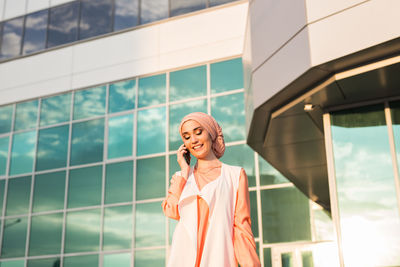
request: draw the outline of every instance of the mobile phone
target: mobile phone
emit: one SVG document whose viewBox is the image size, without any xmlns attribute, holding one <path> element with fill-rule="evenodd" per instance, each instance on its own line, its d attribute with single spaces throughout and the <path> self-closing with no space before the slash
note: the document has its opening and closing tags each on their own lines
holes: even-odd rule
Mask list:
<svg viewBox="0 0 400 267">
<path fill-rule="evenodd" d="M 191 158 L 190 153 L 188 149 L 185 149 L 185 151 L 186 151 L 183 155 L 185 159 L 187 164 L 190 165 L 190 162 Z"/>
</svg>

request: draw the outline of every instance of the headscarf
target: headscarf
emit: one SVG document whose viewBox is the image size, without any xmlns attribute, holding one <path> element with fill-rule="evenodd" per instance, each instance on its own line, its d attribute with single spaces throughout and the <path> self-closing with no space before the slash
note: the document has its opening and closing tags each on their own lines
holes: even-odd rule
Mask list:
<svg viewBox="0 0 400 267">
<path fill-rule="evenodd" d="M 179 127 L 179 131 L 182 138 L 182 126 L 185 122 L 189 120 L 193 120 L 199 123 L 209 134 L 211 138 L 212 142 L 212 149 L 214 153 L 217 158 L 221 158 L 225 152 L 225 148 L 224 137 L 222 131 L 222 129 L 213 117 L 207 114 L 200 112 L 195 112 L 187 115 L 183 118 L 181 122 Z"/>
</svg>

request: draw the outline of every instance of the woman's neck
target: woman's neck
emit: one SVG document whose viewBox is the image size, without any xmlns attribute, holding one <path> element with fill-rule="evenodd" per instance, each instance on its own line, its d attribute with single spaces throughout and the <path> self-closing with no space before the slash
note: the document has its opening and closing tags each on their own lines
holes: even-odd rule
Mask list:
<svg viewBox="0 0 400 267">
<path fill-rule="evenodd" d="M 207 158 L 201 159 L 197 159 L 197 161 L 196 166 L 197 170 L 206 170 L 212 168 L 218 167 L 222 164 L 221 163 L 218 158 L 214 156 L 214 157 Z"/>
</svg>

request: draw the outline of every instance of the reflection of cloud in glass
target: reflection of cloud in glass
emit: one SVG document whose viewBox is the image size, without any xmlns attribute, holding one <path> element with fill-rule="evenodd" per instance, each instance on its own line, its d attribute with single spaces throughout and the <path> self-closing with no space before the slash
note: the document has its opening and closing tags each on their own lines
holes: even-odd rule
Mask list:
<svg viewBox="0 0 400 267">
<path fill-rule="evenodd" d="M 32 171 L 33 160 L 35 155 L 36 131 L 30 131 L 32 132 L 27 132 L 16 134 L 14 135 L 13 140 L 11 156 L 10 174 L 14 175 L 23 173 L 27 173 Z"/>
<path fill-rule="evenodd" d="M 105 106 L 106 88 L 105 86 L 101 86 L 93 88 L 79 91 L 76 92 L 74 96 L 74 119 L 81 119 L 104 114 L 105 110 Z"/>
<path fill-rule="evenodd" d="M 111 31 L 112 2 L 112 0 L 82 0 L 81 3 L 81 11 L 80 26 L 79 38 L 82 39 L 106 33 Z"/>
<path fill-rule="evenodd" d="M 38 106 L 38 100 L 34 100 L 28 102 L 18 103 L 16 106 L 16 114 L 14 130 L 20 130 L 25 129 L 34 128 L 36 125 Z"/>
<path fill-rule="evenodd" d="M 168 17 L 168 0 L 144 0 L 142 1 L 141 2 L 141 22 L 142 24 L 147 23 L 158 20 L 163 19 Z"/>
<path fill-rule="evenodd" d="M 131 254 L 129 253 L 124 253 L 122 254 L 105 254 L 104 256 L 103 267 L 117 267 L 115 266 L 122 267 L 130 267 L 131 265 Z"/>
<path fill-rule="evenodd" d="M 109 90 L 109 111 L 110 113 L 128 110 L 134 108 L 135 102 L 135 92 L 136 80 L 127 80 L 129 81 L 124 81 L 116 83 L 110 85 Z"/>
<path fill-rule="evenodd" d="M 108 158 L 112 158 L 132 155 L 133 131 L 133 114 L 128 114 L 122 116 L 109 118 L 109 125 L 108 123 L 109 128 L 108 147 Z"/>
<path fill-rule="evenodd" d="M 132 232 L 132 206 L 130 205 L 128 206 L 124 206 L 108 208 L 105 209 L 104 232 L 104 240 L 103 242 L 104 246 L 104 250 L 113 250 L 131 248 Z"/>
<path fill-rule="evenodd" d="M 1 50 L 1 56 L 10 57 L 14 56 L 19 55 L 20 51 L 22 33 L 23 29 L 23 17 L 18 18 L 14 19 L 4 22 L 3 27 L 3 32 Z"/>
<path fill-rule="evenodd" d="M 138 112 L 138 131 L 137 135 L 138 153 L 140 155 L 161 152 L 165 151 L 165 120 L 166 116 L 165 107 L 160 107 L 146 110 L 142 110 Z"/>
<path fill-rule="evenodd" d="M 42 99 L 41 103 L 40 122 L 41 126 L 53 124 L 68 121 L 70 117 L 70 113 L 71 93 L 66 93 L 68 94 L 59 95 L 43 99 Z"/>
<path fill-rule="evenodd" d="M 137 204 L 135 218 L 136 221 L 135 242 L 136 247 L 152 246 L 163 245 L 165 236 L 165 218 L 162 213 L 160 206 L 160 202 L 154 202 L 156 203 Z"/>
</svg>

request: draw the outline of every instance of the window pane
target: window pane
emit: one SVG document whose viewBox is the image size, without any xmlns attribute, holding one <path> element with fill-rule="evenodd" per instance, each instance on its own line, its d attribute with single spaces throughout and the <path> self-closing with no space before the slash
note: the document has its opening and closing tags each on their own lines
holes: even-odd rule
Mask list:
<svg viewBox="0 0 400 267">
<path fill-rule="evenodd" d="M 25 257 L 25 250 L 27 227 L 27 217 L 23 217 L 21 218 L 16 218 L 8 219 L 4 220 L 3 238 L 2 249 L 1 254 L 2 252 L 2 258 L 19 257 Z"/>
<path fill-rule="evenodd" d="M 71 170 L 69 175 L 68 198 L 68 208 L 73 208 L 87 206 L 97 205 L 101 204 L 102 178 L 102 166 L 93 166 L 95 167 L 90 167 Z"/>
<path fill-rule="evenodd" d="M 183 142 L 179 133 L 179 126 L 181 121 L 183 117 L 190 113 L 195 112 L 200 112 L 207 113 L 207 104 L 206 100 L 196 100 L 198 101 L 193 101 L 181 104 L 171 105 L 169 110 L 170 114 L 169 119 L 169 151 L 177 150 Z"/>
<path fill-rule="evenodd" d="M 218 93 L 230 90 L 243 88 L 243 70 L 242 61 L 241 57 L 236 59 L 215 63 L 210 65 L 211 85 L 211 93 Z"/>
<path fill-rule="evenodd" d="M 153 198 L 164 197 L 165 195 L 165 157 L 157 157 L 151 158 L 137 160 L 136 190 L 136 200 L 140 200 Z"/>
<path fill-rule="evenodd" d="M 71 99 L 71 93 L 66 93 L 68 94 L 59 95 L 47 98 L 42 99 L 41 101 L 40 122 L 40 126 L 44 126 L 69 121 L 70 117 Z"/>
<path fill-rule="evenodd" d="M 336 112 L 332 113 L 332 135 L 337 191 L 344 262 L 346 266 L 395 266 L 400 264 L 400 221 L 389 141 L 383 105 L 377 105 Z"/>
<path fill-rule="evenodd" d="M 149 106 L 162 103 L 165 103 L 166 97 L 166 74 L 157 75 L 143 78 L 139 78 L 138 101 L 138 107 L 142 107 Z"/>
<path fill-rule="evenodd" d="M 100 225 L 100 209 L 92 209 L 88 210 L 73 212 L 68 212 L 66 222 L 65 245 L 65 249 L 64 249 L 66 253 L 80 252 L 91 251 L 99 251 Z"/>
<path fill-rule="evenodd" d="M 397 156 L 398 166 L 400 166 L 400 101 L 396 102 L 394 102 L 390 103 L 391 113 L 393 127 L 394 139 L 396 151 Z"/>
<path fill-rule="evenodd" d="M 15 57 L 20 55 L 22 35 L 23 31 L 24 17 L 21 17 L 10 20 L 3 22 L 3 29 L 1 42 L 0 58 L 5 59 Z"/>
<path fill-rule="evenodd" d="M 128 156 L 132 156 L 133 144 L 133 114 L 129 114 L 121 116 L 115 117 L 110 117 L 108 121 L 108 159 L 121 157 Z"/>
<path fill-rule="evenodd" d="M 6 261 L 0 262 L 0 267 L 25 267 L 25 261 L 23 260 L 14 260 L 12 261 Z"/>
<path fill-rule="evenodd" d="M 112 84 L 109 87 L 109 113 L 111 113 L 134 109 L 135 105 L 135 94 L 136 80 L 127 80 L 129 81 L 124 81 Z"/>
<path fill-rule="evenodd" d="M 122 202 L 128 202 L 133 200 L 133 161 L 128 161 L 126 162 L 122 162 L 110 164 L 106 164 L 105 197 L 105 203 L 108 204 Z"/>
<path fill-rule="evenodd" d="M 9 137 L 7 135 L 6 137 L 0 138 L 0 176 L 5 175 L 6 173 L 7 162 L 8 156 L 9 141 Z"/>
<path fill-rule="evenodd" d="M 2 216 L 3 208 L 4 194 L 5 184 L 5 180 L 0 180 L 0 216 Z M 1 228 L 1 223 L 0 225 L 0 230 Z"/>
<path fill-rule="evenodd" d="M 268 185 L 284 183 L 289 183 L 289 181 L 278 171 L 260 156 L 258 156 L 259 165 L 260 179 L 260 185 Z"/>
<path fill-rule="evenodd" d="M 45 49 L 46 43 L 46 39 L 48 20 L 48 9 L 46 9 L 26 16 L 25 28 L 23 46 L 23 54 L 27 54 L 31 53 Z"/>
<path fill-rule="evenodd" d="M 13 105 L 6 105 L 8 106 L 4 106 L 0 107 L 0 134 L 10 132 L 11 130 L 12 121 L 13 109 Z"/>
<path fill-rule="evenodd" d="M 36 131 L 32 131 L 30 132 L 26 132 L 13 135 L 13 140 L 11 156 L 10 171 L 10 175 L 15 175 L 19 174 L 32 172 L 33 164 L 35 153 Z"/>
<path fill-rule="evenodd" d="M 50 254 L 57 254 L 61 253 L 61 247 L 62 227 L 64 215 L 63 213 L 58 213 L 54 214 L 45 215 L 37 216 L 33 216 L 31 220 L 30 240 L 29 247 L 29 256 L 45 255 Z M 52 267 L 52 265 L 49 266 Z"/>
<path fill-rule="evenodd" d="M 223 4 L 236 1 L 238 0 L 207 0 L 209 1 L 209 5 L 212 6 L 214 6 Z"/>
<path fill-rule="evenodd" d="M 34 188 L 33 205 L 33 212 L 38 212 L 54 210 L 59 210 L 64 208 L 65 184 L 65 178 L 66 174 L 65 170 L 60 172 L 48 173 L 35 176 Z"/>
<path fill-rule="evenodd" d="M 156 108 L 138 111 L 137 149 L 137 155 L 142 155 L 154 153 L 165 152 L 165 126 L 166 116 L 165 107 Z"/>
<path fill-rule="evenodd" d="M 69 133 L 69 125 L 65 125 L 57 127 L 44 129 L 39 131 L 39 138 L 37 152 L 36 170 L 38 171 L 50 169 L 57 168 L 65 167 L 67 163 L 68 141 Z"/>
<path fill-rule="evenodd" d="M 313 258 L 312 251 L 304 251 L 301 253 L 302 259 L 302 263 L 303 267 L 314 267 L 314 262 Z"/>
<path fill-rule="evenodd" d="M 95 36 L 111 32 L 112 16 L 112 0 L 82 0 L 81 3 L 80 30 L 79 28 L 79 39 L 84 39 Z"/>
<path fill-rule="evenodd" d="M 127 205 L 129 206 L 124 206 L 105 208 L 104 213 L 103 250 L 110 250 L 127 249 L 131 248 L 132 238 L 132 205 Z M 119 266 L 118 264 L 113 266 Z"/>
<path fill-rule="evenodd" d="M 264 248 L 263 253 L 264 253 L 263 257 L 264 255 L 264 267 L 272 267 L 271 250 L 271 248 Z"/>
<path fill-rule="evenodd" d="M 121 254 L 105 254 L 104 256 L 103 267 L 130 267 L 131 265 L 131 254 L 129 253 L 125 253 Z"/>
<path fill-rule="evenodd" d="M 76 91 L 74 95 L 74 103 L 73 118 L 74 120 L 93 117 L 105 114 L 105 110 L 106 86 L 101 86 L 93 88 L 84 90 Z"/>
<path fill-rule="evenodd" d="M 257 198 L 256 191 L 253 191 L 249 192 L 251 211 L 251 227 L 253 234 L 255 238 L 259 236 L 258 226 L 258 222 L 257 205 Z"/>
<path fill-rule="evenodd" d="M 16 106 L 16 115 L 14 129 L 15 131 L 20 130 L 28 129 L 31 128 L 35 128 L 37 124 L 38 99 L 33 101 L 18 103 Z"/>
<path fill-rule="evenodd" d="M 63 262 L 63 266 L 66 267 L 83 267 L 81 266 L 90 267 L 98 267 L 98 255 L 88 255 L 86 256 L 75 256 L 65 257 Z"/>
<path fill-rule="evenodd" d="M 104 119 L 96 119 L 98 120 L 85 121 L 87 122 L 74 123 L 72 127 L 71 159 L 70 164 L 73 165 L 83 164 L 102 161 L 103 159 L 103 153 L 104 131 Z"/>
<path fill-rule="evenodd" d="M 170 73 L 170 101 L 174 101 L 194 97 L 205 96 L 207 93 L 207 83 L 206 66 L 205 65 L 197 67 L 176 71 Z"/>
<path fill-rule="evenodd" d="M 238 93 L 240 94 L 235 94 L 213 98 L 211 100 L 211 111 L 212 115 L 217 121 L 222 128 L 224 136 L 225 142 L 228 142 L 240 140 L 245 140 L 245 118 L 244 97 L 243 93 Z"/>
<path fill-rule="evenodd" d="M 6 208 L 6 215 L 8 216 L 12 215 L 27 214 L 29 209 L 29 204 L 31 188 L 31 176 L 26 176 L 26 177 L 10 179 L 9 178 L 8 185 Z"/>
<path fill-rule="evenodd" d="M 311 240 L 309 205 L 308 198 L 296 188 L 292 187 L 282 188 L 263 190 L 261 192 L 261 199 L 263 222 L 263 239 L 264 243 L 273 243 Z"/>
<path fill-rule="evenodd" d="M 28 260 L 28 262 L 27 267 L 59 267 L 60 265 L 60 259 L 58 258 L 47 258 L 45 259 L 38 259 Z"/>
<path fill-rule="evenodd" d="M 138 23 L 139 4 L 139 0 L 115 0 L 115 4 L 114 9 L 115 9 L 114 18 L 114 31 L 117 31 L 123 29 L 132 27 L 137 25 Z"/>
<path fill-rule="evenodd" d="M 140 11 L 141 16 L 140 23 L 143 24 L 149 23 L 155 21 L 163 19 L 168 17 L 168 0 L 142 0 L 141 3 L 141 13 Z"/>
<path fill-rule="evenodd" d="M 135 266 L 143 267 L 164 266 L 165 264 L 165 249 L 158 249 L 156 250 L 149 250 L 135 251 L 135 258 L 134 256 L 135 262 Z"/>
<path fill-rule="evenodd" d="M 294 263 L 293 254 L 292 252 L 287 252 L 289 253 L 282 253 L 281 256 L 282 267 L 294 267 Z"/>
<path fill-rule="evenodd" d="M 162 209 L 160 208 L 161 202 L 155 202 L 153 203 L 146 203 L 136 204 L 135 223 L 135 246 L 137 247 L 158 246 L 165 245 L 165 217 L 162 212 Z"/>
<path fill-rule="evenodd" d="M 171 16 L 175 16 L 183 14 L 206 8 L 206 0 L 196 0 L 192 1 L 182 0 L 171 0 Z"/>
<path fill-rule="evenodd" d="M 49 29 L 48 34 L 47 47 L 52 47 L 73 42 L 77 40 L 78 28 L 79 7 L 80 1 L 73 1 L 73 2 L 51 8 L 50 10 Z"/>
<path fill-rule="evenodd" d="M 249 186 L 256 186 L 255 175 L 254 152 L 248 145 L 243 144 L 243 145 L 230 146 L 226 147 L 226 149 L 223 158 L 222 156 L 222 161 L 228 164 L 237 166 L 242 167 L 245 171 L 248 177 L 248 182 Z"/>
</svg>

